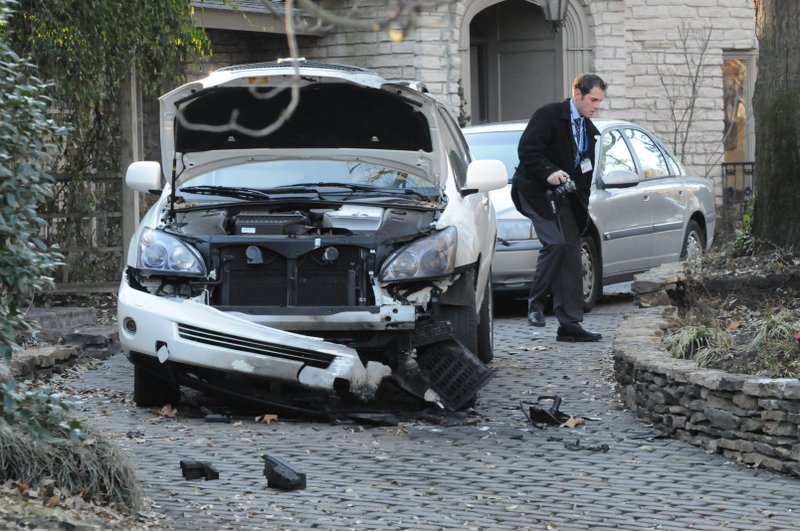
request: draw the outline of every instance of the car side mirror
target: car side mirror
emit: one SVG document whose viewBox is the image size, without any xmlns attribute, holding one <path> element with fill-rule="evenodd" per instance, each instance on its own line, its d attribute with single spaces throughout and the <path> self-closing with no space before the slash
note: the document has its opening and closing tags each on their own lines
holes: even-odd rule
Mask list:
<svg viewBox="0 0 800 531">
<path fill-rule="evenodd" d="M 622 169 L 615 169 L 601 176 L 599 180 L 600 186 L 602 188 L 624 188 L 636 186 L 640 181 L 638 173 Z"/>
<path fill-rule="evenodd" d="M 130 164 L 126 172 L 125 182 L 128 187 L 134 190 L 145 193 L 151 193 L 162 188 L 161 183 L 161 167 L 160 163 L 152 161 L 137 161 Z"/>
<path fill-rule="evenodd" d="M 486 192 L 502 188 L 506 186 L 508 182 L 508 173 L 505 165 L 501 160 L 484 159 L 482 160 L 475 160 L 471 162 L 467 169 L 467 174 L 465 186 L 461 189 L 462 195 L 468 195 L 472 193 Z"/>
</svg>

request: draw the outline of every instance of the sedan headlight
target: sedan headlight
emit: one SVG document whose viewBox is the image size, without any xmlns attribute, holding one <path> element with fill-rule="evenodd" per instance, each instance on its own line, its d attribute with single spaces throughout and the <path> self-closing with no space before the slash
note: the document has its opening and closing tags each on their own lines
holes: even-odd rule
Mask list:
<svg viewBox="0 0 800 531">
<path fill-rule="evenodd" d="M 440 277 L 452 273 L 454 269 L 457 246 L 457 231 L 455 227 L 449 227 L 444 230 L 432 235 L 416 241 L 410 245 L 397 251 L 387 259 L 382 268 L 379 278 L 385 282 L 436 277 Z"/>
<path fill-rule="evenodd" d="M 137 268 L 154 272 L 194 274 L 200 275 L 205 274 L 205 265 L 197 250 L 178 239 L 165 233 L 151 229 L 146 229 L 140 234 L 138 249 Z"/>
<path fill-rule="evenodd" d="M 527 219 L 519 219 L 517 220 L 498 220 L 497 225 L 497 238 L 502 241 L 510 241 L 529 240 L 534 238 L 534 233 L 531 221 Z"/>
</svg>

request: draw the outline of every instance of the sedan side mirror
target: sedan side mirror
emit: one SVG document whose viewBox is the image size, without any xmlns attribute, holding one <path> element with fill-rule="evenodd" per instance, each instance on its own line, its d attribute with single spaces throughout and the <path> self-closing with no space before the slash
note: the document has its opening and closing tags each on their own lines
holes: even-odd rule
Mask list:
<svg viewBox="0 0 800 531">
<path fill-rule="evenodd" d="M 461 191 L 463 195 L 467 195 L 471 193 L 485 192 L 502 188 L 506 186 L 508 182 L 508 173 L 505 164 L 499 160 L 485 159 L 483 160 L 475 160 L 470 163 L 467 169 L 467 174 L 465 186 Z"/>
<path fill-rule="evenodd" d="M 628 170 L 620 169 L 615 169 L 601 176 L 599 180 L 600 188 L 624 188 L 636 186 L 640 182 L 639 175 L 636 173 Z"/>
</svg>

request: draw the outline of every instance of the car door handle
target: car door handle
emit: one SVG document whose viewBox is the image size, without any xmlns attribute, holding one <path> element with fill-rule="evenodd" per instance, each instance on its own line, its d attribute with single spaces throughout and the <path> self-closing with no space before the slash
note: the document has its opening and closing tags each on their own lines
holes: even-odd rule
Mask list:
<svg viewBox="0 0 800 531">
<path fill-rule="evenodd" d="M 481 202 L 483 206 L 488 206 L 490 201 L 488 197 L 484 197 Z"/>
<path fill-rule="evenodd" d="M 650 194 L 644 194 L 643 196 L 643 200 L 645 201 L 649 201 L 650 197 Z"/>
</svg>

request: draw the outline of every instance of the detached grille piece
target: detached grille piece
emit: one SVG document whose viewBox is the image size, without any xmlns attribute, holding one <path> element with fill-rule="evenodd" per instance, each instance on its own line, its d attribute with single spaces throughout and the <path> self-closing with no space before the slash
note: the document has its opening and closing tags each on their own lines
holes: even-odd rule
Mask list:
<svg viewBox="0 0 800 531">
<path fill-rule="evenodd" d="M 319 352 L 314 350 L 304 349 L 250 339 L 179 323 L 178 328 L 179 336 L 187 340 L 214 346 L 261 355 L 305 363 L 310 366 L 325 369 L 334 361 L 335 355 Z"/>
<path fill-rule="evenodd" d="M 430 383 L 430 387 L 439 394 L 445 406 L 453 410 L 459 410 L 469 405 L 476 396 L 479 389 L 486 384 L 493 373 L 472 352 L 467 349 L 456 339 L 446 341 L 419 348 L 417 354 L 417 360 L 420 370 Z"/>
</svg>

